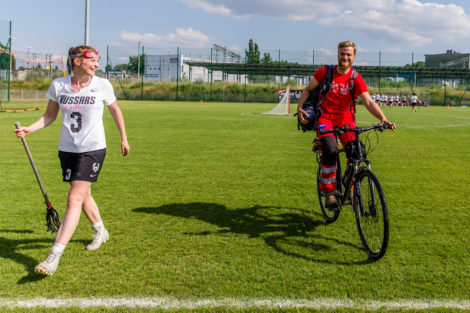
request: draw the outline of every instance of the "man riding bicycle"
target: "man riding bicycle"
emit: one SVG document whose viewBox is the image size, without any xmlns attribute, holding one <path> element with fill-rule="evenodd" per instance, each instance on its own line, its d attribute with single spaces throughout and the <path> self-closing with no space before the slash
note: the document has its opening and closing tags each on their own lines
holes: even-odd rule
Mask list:
<svg viewBox="0 0 470 313">
<path fill-rule="evenodd" d="M 339 42 L 338 49 L 338 64 L 334 66 L 334 73 L 331 87 L 323 98 L 320 108 L 322 113 L 318 120 L 317 125 L 326 125 L 325 129 L 330 129 L 347 125 L 351 128 L 356 128 L 355 107 L 355 101 L 359 95 L 367 110 L 384 124 L 391 125 L 392 131 L 396 128 L 395 124 L 389 122 L 377 104 L 371 97 L 368 91 L 367 86 L 361 75 L 357 73 L 352 69 L 352 65 L 356 56 L 356 45 L 350 41 Z M 336 198 L 336 175 L 337 143 L 336 139 L 332 133 L 321 134 L 317 130 L 317 135 L 322 145 L 322 153 L 320 187 L 322 191 L 327 192 L 326 202 L 326 206 L 331 209 L 338 209 L 338 202 Z M 327 67 L 325 66 L 318 69 L 313 75 L 313 77 L 300 96 L 297 112 L 301 123 L 305 124 L 309 123 L 307 112 L 303 108 L 303 104 L 308 98 L 311 92 L 321 85 L 327 74 Z M 354 132 L 346 132 L 338 136 L 342 144 L 348 152 L 348 144 L 356 138 Z"/>
</svg>

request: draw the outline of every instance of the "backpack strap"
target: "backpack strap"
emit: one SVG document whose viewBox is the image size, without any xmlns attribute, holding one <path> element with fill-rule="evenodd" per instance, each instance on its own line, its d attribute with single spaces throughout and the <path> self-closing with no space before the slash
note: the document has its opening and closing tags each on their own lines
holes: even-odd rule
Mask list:
<svg viewBox="0 0 470 313">
<path fill-rule="evenodd" d="M 356 89 L 355 83 L 357 78 L 357 71 L 353 68 L 352 67 L 349 81 L 349 89 L 352 100 L 350 105 L 350 109 L 352 113 L 356 113 L 356 100 L 357 100 L 355 95 Z"/>
<path fill-rule="evenodd" d="M 317 109 L 321 111 L 320 107 L 322 102 L 324 98 L 331 88 L 333 80 L 334 74 L 334 69 L 335 65 L 326 65 L 326 75 L 319 88 L 321 88 L 319 101 L 318 102 L 318 107 Z"/>
</svg>

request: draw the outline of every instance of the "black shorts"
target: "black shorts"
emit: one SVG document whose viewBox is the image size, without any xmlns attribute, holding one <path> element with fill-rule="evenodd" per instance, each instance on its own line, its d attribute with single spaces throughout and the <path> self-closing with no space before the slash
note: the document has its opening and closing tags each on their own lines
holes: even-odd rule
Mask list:
<svg viewBox="0 0 470 313">
<path fill-rule="evenodd" d="M 106 153 L 106 148 L 104 149 L 80 153 L 75 153 L 59 151 L 59 157 L 62 169 L 63 181 L 68 182 L 76 180 L 92 182 L 96 182 L 104 161 Z"/>
</svg>

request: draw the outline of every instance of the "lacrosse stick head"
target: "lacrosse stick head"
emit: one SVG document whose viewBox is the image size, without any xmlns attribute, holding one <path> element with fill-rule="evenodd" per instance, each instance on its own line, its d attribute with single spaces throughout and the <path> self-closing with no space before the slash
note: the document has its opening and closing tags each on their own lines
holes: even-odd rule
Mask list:
<svg viewBox="0 0 470 313">
<path fill-rule="evenodd" d="M 47 208 L 46 221 L 47 231 L 51 231 L 53 233 L 57 233 L 59 229 L 61 224 L 59 218 L 58 212 L 54 209 L 50 203 L 45 203 L 47 204 Z"/>
</svg>

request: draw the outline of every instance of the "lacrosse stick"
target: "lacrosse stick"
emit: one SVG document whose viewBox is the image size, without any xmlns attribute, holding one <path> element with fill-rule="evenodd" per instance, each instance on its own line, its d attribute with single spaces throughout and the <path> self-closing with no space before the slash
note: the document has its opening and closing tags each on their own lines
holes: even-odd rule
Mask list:
<svg viewBox="0 0 470 313">
<path fill-rule="evenodd" d="M 25 138 L 21 138 L 24 147 L 38 182 L 44 198 L 47 208 L 46 221 L 47 231 L 51 231 L 53 233 L 57 232 L 61 224 L 59 218 L 57 211 L 53 208 L 49 200 L 46 192 L 42 182 L 35 164 L 31 154 L 27 143 Z M 20 122 L 15 122 L 16 129 L 20 128 Z"/>
</svg>

